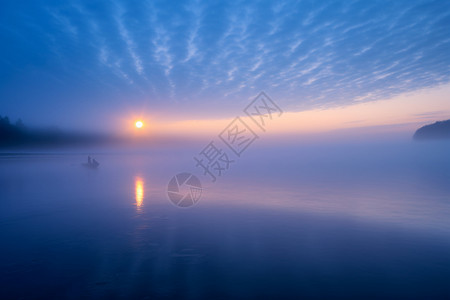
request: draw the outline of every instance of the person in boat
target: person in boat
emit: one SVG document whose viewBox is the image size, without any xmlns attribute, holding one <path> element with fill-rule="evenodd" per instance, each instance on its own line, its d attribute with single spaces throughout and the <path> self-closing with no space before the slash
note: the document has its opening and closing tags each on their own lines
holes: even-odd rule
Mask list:
<svg viewBox="0 0 450 300">
<path fill-rule="evenodd" d="M 95 168 L 96 167 L 100 164 L 94 159 L 93 159 L 92 164 Z"/>
</svg>

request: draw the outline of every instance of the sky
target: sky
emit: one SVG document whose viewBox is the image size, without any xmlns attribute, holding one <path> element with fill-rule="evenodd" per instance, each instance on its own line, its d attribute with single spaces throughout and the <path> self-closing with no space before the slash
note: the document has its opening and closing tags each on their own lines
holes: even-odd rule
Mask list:
<svg viewBox="0 0 450 300">
<path fill-rule="evenodd" d="M 450 1 L 444 1 L 179 1 L 11 1 L 2 1 L 0 16 L 0 115 L 8 115 L 12 119 L 21 118 L 28 125 L 55 125 L 62 128 L 90 130 L 119 131 L 139 117 L 155 128 L 191 124 L 193 130 L 202 124 L 221 124 L 236 115 L 261 91 L 265 91 L 287 114 L 279 130 L 333 128 L 418 122 L 435 118 L 450 118 L 450 85 Z"/>
</svg>

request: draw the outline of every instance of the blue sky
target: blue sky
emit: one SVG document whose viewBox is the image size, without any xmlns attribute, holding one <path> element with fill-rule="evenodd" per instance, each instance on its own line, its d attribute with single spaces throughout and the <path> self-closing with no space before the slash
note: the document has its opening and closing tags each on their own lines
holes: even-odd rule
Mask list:
<svg viewBox="0 0 450 300">
<path fill-rule="evenodd" d="M 159 118 L 214 118 L 235 116 L 260 90 L 266 91 L 285 111 L 298 111 L 317 108 L 327 108 L 392 97 L 402 93 L 445 84 L 450 81 L 450 1 L 121 1 L 38 1 L 3 1 L 0 15 L 0 114 L 22 119 L 31 124 L 53 124 L 69 128 L 99 127 L 122 114 L 137 114 L 144 112 Z"/>
</svg>

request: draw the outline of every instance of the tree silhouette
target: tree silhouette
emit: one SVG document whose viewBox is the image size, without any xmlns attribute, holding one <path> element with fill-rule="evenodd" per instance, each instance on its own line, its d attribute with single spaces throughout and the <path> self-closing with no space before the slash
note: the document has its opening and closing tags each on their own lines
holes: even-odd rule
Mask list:
<svg viewBox="0 0 450 300">
<path fill-rule="evenodd" d="M 6 116 L 0 116 L 0 148 L 42 147 L 40 146 L 48 147 L 74 145 L 83 145 L 105 143 L 109 143 L 115 140 L 115 138 L 110 136 L 96 134 L 66 133 L 55 127 L 44 129 L 28 128 L 20 118 L 15 123 L 11 123 L 9 118 Z"/>
</svg>

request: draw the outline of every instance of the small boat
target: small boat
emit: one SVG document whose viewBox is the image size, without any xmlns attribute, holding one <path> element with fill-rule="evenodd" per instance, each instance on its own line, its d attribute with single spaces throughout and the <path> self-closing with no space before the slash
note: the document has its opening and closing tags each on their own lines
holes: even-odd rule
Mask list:
<svg viewBox="0 0 450 300">
<path fill-rule="evenodd" d="M 89 156 L 88 157 L 88 162 L 86 163 L 82 163 L 82 166 L 92 169 L 97 169 L 100 164 L 99 163 L 99 162 L 94 159 L 90 159 L 92 158 Z"/>
</svg>

